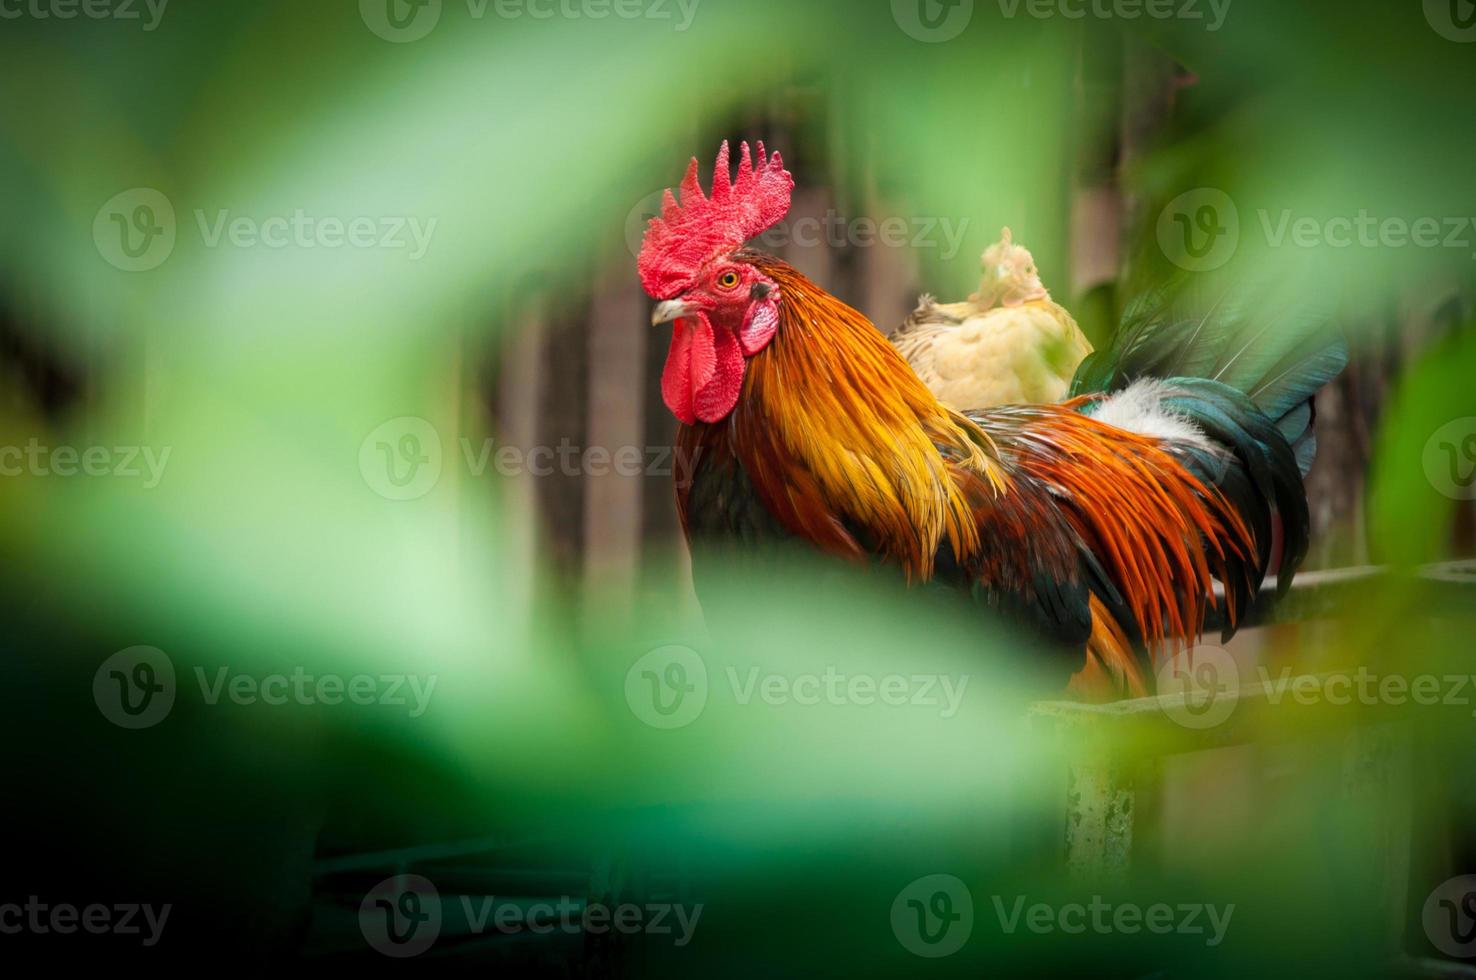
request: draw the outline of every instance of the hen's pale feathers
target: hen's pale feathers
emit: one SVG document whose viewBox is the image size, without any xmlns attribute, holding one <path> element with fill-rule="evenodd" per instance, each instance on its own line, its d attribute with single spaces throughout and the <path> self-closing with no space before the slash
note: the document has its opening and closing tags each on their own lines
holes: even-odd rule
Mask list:
<svg viewBox="0 0 1476 980">
<path fill-rule="evenodd" d="M 1046 298 L 1014 306 L 980 311 L 968 303 L 937 305 L 925 296 L 921 305 L 891 340 L 938 399 L 955 409 L 966 410 L 1016 403 L 1051 403 L 1063 400 L 1078 365 L 1093 350 L 1068 311 Z"/>
<path fill-rule="evenodd" d="M 1064 398 L 1077 367 L 1093 349 L 1069 313 L 1051 299 L 1040 281 L 1029 251 L 1013 243 L 1007 227 L 1000 241 L 984 252 L 980 290 L 963 303 L 939 304 L 925 294 L 916 309 L 890 339 L 939 401 L 959 410 L 980 409 L 1002 404 L 1058 402 Z"/>
</svg>

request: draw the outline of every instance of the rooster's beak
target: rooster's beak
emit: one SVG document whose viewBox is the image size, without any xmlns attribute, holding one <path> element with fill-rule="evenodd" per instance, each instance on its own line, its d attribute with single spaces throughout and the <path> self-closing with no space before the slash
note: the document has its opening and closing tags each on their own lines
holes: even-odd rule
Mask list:
<svg viewBox="0 0 1476 980">
<path fill-rule="evenodd" d="M 683 300 L 668 300 L 659 304 L 654 308 L 651 321 L 653 326 L 673 321 L 690 314 L 693 310 Z"/>
</svg>

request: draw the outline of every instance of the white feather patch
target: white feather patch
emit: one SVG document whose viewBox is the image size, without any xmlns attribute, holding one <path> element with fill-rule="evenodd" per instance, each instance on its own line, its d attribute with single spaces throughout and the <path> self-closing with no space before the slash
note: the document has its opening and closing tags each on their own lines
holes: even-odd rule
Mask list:
<svg viewBox="0 0 1476 980">
<path fill-rule="evenodd" d="M 1154 379 L 1142 379 L 1103 400 L 1092 414 L 1095 419 L 1118 428 L 1167 441 L 1191 443 L 1206 449 L 1213 449 L 1213 445 L 1204 434 L 1189 418 L 1166 407 L 1162 400 L 1173 395 L 1175 390 L 1167 383 Z"/>
</svg>

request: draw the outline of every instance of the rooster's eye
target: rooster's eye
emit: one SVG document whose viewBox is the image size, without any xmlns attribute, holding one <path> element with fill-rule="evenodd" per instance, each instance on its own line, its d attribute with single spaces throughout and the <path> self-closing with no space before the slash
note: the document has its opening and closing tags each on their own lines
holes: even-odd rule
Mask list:
<svg viewBox="0 0 1476 980">
<path fill-rule="evenodd" d="M 736 272 L 729 271 L 722 274 L 718 279 L 718 285 L 724 289 L 733 289 L 739 284 L 740 278 Z"/>
</svg>

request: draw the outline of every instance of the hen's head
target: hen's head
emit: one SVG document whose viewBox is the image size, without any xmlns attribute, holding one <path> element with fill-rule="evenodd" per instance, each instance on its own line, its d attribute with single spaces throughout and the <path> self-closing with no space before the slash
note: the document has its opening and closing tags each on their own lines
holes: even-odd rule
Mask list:
<svg viewBox="0 0 1476 980">
<path fill-rule="evenodd" d="M 742 144 L 737 179 L 729 179 L 729 145 L 724 141 L 715 163 L 711 196 L 705 195 L 699 182 L 699 162 L 693 158 L 680 188 L 681 202 L 667 189 L 661 214 L 649 223 L 637 265 L 645 290 L 659 302 L 652 316 L 653 324 L 674 322 L 673 336 L 662 380 L 663 397 L 669 409 L 684 423 L 720 421 L 732 411 L 741 393 L 746 359 L 760 353 L 772 340 L 778 328 L 781 297 L 778 285 L 744 257 L 743 243 L 780 221 L 787 212 L 794 182 L 777 152 L 769 156 L 760 142 L 756 167 L 747 144 Z"/>
<path fill-rule="evenodd" d="M 1010 228 L 1004 227 L 1001 233 L 1001 240 L 987 248 L 981 257 L 982 270 L 980 291 L 970 299 L 988 309 L 998 305 L 1012 307 L 1030 301 L 1050 298 L 1041 281 L 1033 257 L 1028 249 L 1013 242 Z"/>
</svg>

